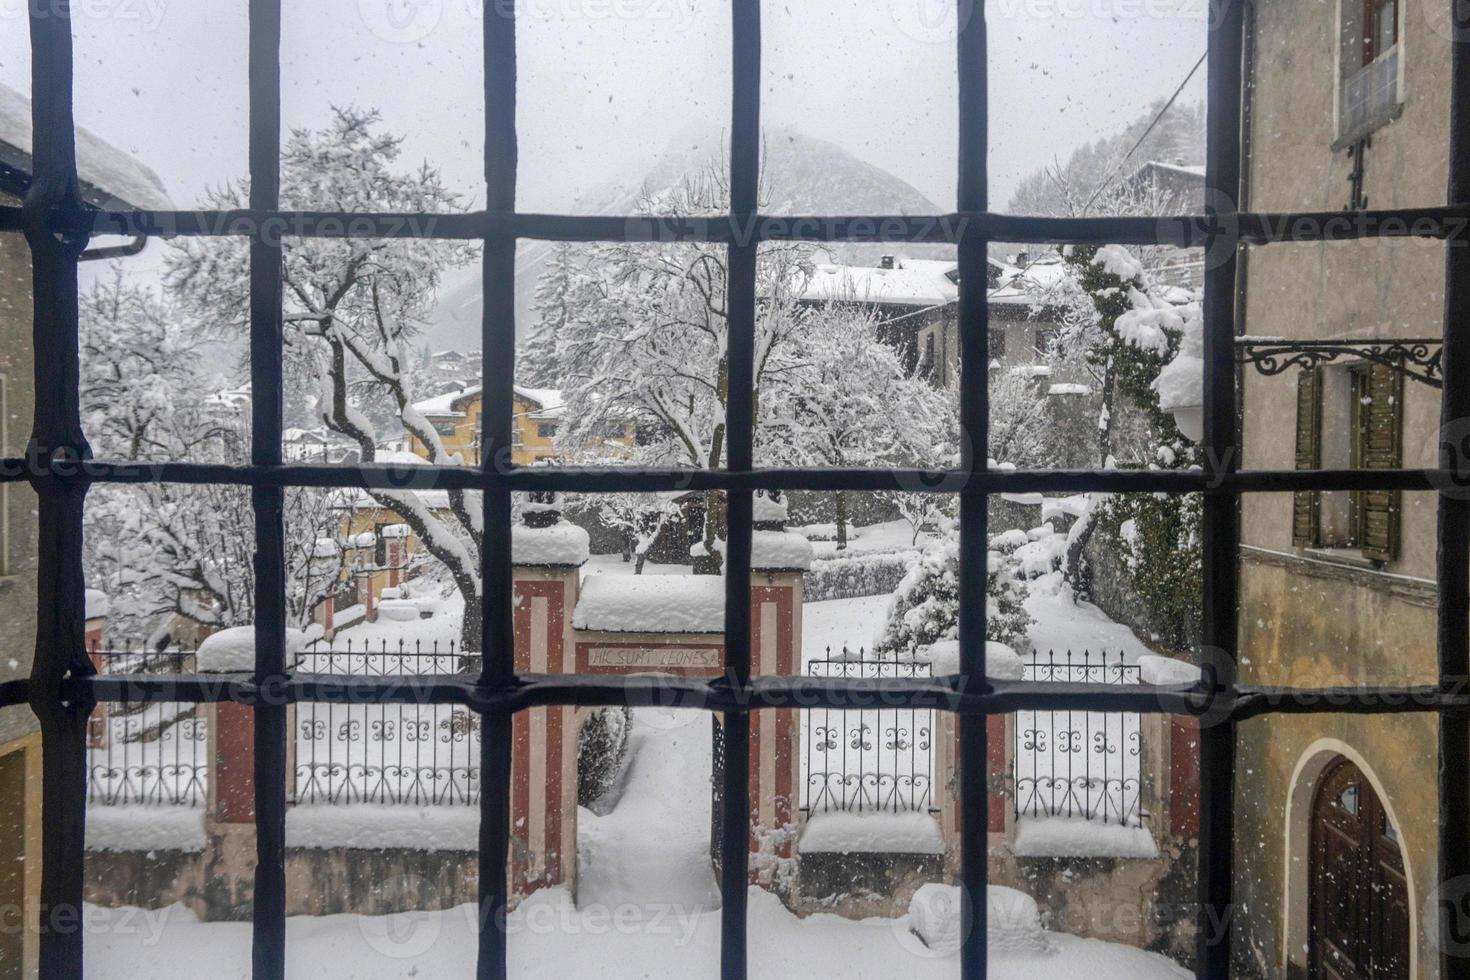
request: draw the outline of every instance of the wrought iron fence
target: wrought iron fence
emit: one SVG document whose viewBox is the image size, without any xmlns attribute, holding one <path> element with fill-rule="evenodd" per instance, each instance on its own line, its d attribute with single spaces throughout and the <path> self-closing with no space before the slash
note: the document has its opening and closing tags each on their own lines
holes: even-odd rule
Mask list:
<svg viewBox="0 0 1470 980">
<path fill-rule="evenodd" d="M 465 707 L 445 704 L 342 704 L 307 702 L 296 705 L 294 737 L 295 761 L 291 801 L 300 804 L 337 804 L 370 803 L 424 805 L 477 803 L 480 789 L 480 729 L 477 717 Z M 388 644 L 386 640 L 377 643 L 310 644 L 297 655 L 296 668 L 307 672 L 352 675 L 440 675 L 478 672 L 478 658 L 458 651 L 455 644 Z"/>
<path fill-rule="evenodd" d="M 207 723 L 195 702 L 158 701 L 134 703 L 99 704 L 88 721 L 88 799 L 92 805 L 166 805 L 203 806 L 208 795 Z M 118 650 L 91 649 L 89 653 L 99 673 L 116 675 L 183 673 L 193 671 L 193 653 L 174 649 L 125 648 Z"/>
<path fill-rule="evenodd" d="M 297 705 L 293 735 L 296 759 L 290 797 L 296 803 L 475 804 L 480 782 L 479 724 L 472 712 L 460 706 L 420 704 L 336 704 L 308 702 Z M 89 722 L 89 803 L 96 805 L 205 805 L 209 783 L 208 720 L 195 703 L 165 701 L 99 705 Z M 297 671 L 354 676 L 452 675 L 478 672 L 478 656 L 462 653 L 455 643 L 315 642 L 299 652 L 293 665 Z M 127 648 L 90 651 L 100 674 L 191 674 L 196 668 L 193 651 Z"/>
<path fill-rule="evenodd" d="M 1020 710 L 1015 715 L 1015 812 L 1018 817 L 1078 817 L 1101 822 L 1138 826 L 1141 822 L 1141 721 L 1138 712 L 1042 711 Z M 1053 651 L 1034 654 L 1023 662 L 1023 680 L 1123 685 L 1139 683 L 1139 666 L 1126 663 L 1122 653 L 1068 651 L 1061 656 Z"/>
<path fill-rule="evenodd" d="M 845 710 L 822 707 L 803 712 L 806 750 L 804 760 L 804 809 L 809 815 L 831 811 L 931 812 L 932 806 L 934 716 L 932 709 L 904 707 Z M 844 647 L 840 655 L 809 661 L 806 670 L 811 677 L 871 680 L 886 678 L 925 678 L 931 676 L 932 666 L 928 660 L 869 658 L 861 648 L 855 653 Z"/>
</svg>

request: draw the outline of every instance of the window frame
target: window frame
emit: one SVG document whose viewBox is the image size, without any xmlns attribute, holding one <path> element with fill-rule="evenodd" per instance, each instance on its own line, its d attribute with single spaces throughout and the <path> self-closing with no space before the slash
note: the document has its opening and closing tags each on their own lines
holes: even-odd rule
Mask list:
<svg viewBox="0 0 1470 980">
<path fill-rule="evenodd" d="M 515 5 L 486 1 L 484 14 L 485 210 L 416 223 L 402 215 L 338 215 L 280 210 L 280 0 L 249 0 L 249 209 L 235 214 L 92 211 L 78 196 L 72 106 L 72 43 L 69 4 L 30 0 L 35 176 L 23 207 L 0 207 L 0 231 L 23 231 L 32 252 L 36 411 L 25 459 L 5 460 L 4 480 L 27 480 L 39 495 L 38 612 L 35 659 L 29 680 L 0 684 L 0 707 L 27 702 L 40 719 L 44 746 L 41 973 L 50 977 L 83 975 L 82 901 L 88 714 L 98 701 L 235 701 L 254 710 L 257 856 L 252 944 L 253 976 L 275 980 L 285 971 L 285 724 L 287 703 L 369 698 L 463 704 L 482 715 L 482 812 L 477 976 L 506 976 L 508 877 L 511 717 L 539 705 L 647 704 L 674 695 L 723 716 L 721 975 L 746 976 L 749 714 L 766 708 L 851 707 L 874 695 L 872 681 L 752 676 L 748 593 L 754 489 L 871 490 L 901 485 L 960 495 L 960 673 L 948 677 L 877 682 L 894 704 L 943 709 L 959 716 L 960 759 L 986 759 L 986 719 L 1025 707 L 1201 715 L 1197 976 L 1229 976 L 1236 725 L 1269 713 L 1424 711 L 1440 716 L 1440 881 L 1470 874 L 1470 701 L 1459 683 L 1470 671 L 1470 495 L 1470 464 L 1445 446 L 1438 468 L 1386 471 L 1241 471 L 1234 358 L 1236 261 L 1241 244 L 1412 234 L 1449 239 L 1445 325 L 1470 315 L 1470 54 L 1454 44 L 1448 206 L 1360 213 L 1353 222 L 1329 222 L 1330 215 L 1269 215 L 1237 211 L 1245 0 L 1211 0 L 1207 58 L 1207 203 L 1204 215 L 1048 219 L 989 212 L 986 19 L 965 3 L 955 36 L 959 89 L 958 212 L 948 216 L 839 216 L 800 222 L 762 217 L 758 208 L 761 25 L 759 0 L 732 0 L 732 96 L 729 219 L 542 215 L 516 212 Z M 754 468 L 752 444 L 756 250 L 760 242 L 797 236 L 824 241 L 948 242 L 958 246 L 961 363 L 987 365 L 986 249 L 989 241 L 1205 246 L 1204 468 L 1192 471 L 1005 471 L 988 467 L 984 452 L 988 419 L 987 370 L 962 377 L 959 410 L 968 448 L 950 471 Z M 282 505 L 287 486 L 392 486 L 390 467 L 282 464 L 281 225 L 302 236 L 408 237 L 418 227 L 483 244 L 484 459 L 494 465 L 422 468 L 427 485 L 484 491 L 483 668 L 478 678 L 320 678 L 287 670 Z M 638 241 L 652 236 L 728 246 L 729 468 L 713 472 L 517 466 L 503 452 L 512 443 L 514 318 L 516 240 Z M 1195 685 L 1055 685 L 987 678 L 983 665 L 988 495 L 1031 491 L 1202 492 L 1205 676 Z M 721 488 L 728 493 L 724 677 L 708 680 L 514 673 L 510 534 L 511 493 L 532 490 L 613 491 Z M 1438 491 L 1439 685 L 1430 689 L 1262 690 L 1236 681 L 1240 498 L 1245 493 L 1370 488 Z M 248 467 L 92 461 L 78 412 L 77 261 L 91 234 L 247 235 L 251 241 L 252 458 Z M 250 485 L 257 543 L 257 663 L 248 675 L 96 676 L 85 653 L 81 551 L 83 498 L 92 484 L 143 480 Z M 959 957 L 964 980 L 987 976 L 985 891 L 988 869 L 986 780 L 961 781 L 961 894 L 968 926 Z M 1444 330 L 1442 419 L 1470 419 L 1470 335 Z M 1464 976 L 1467 964 L 1442 943 L 1441 976 Z M 1447 935 L 1454 903 L 1440 902 L 1441 935 Z M 1470 12 L 1456 10 L 1456 27 L 1470 30 Z"/>
</svg>

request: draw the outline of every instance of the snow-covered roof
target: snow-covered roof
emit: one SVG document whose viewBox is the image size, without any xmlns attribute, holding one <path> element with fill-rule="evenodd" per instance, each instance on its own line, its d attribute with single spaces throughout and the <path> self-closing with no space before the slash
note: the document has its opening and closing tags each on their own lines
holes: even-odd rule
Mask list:
<svg viewBox="0 0 1470 980">
<path fill-rule="evenodd" d="M 958 301 L 958 284 L 950 275 L 957 269 L 956 263 L 931 260 L 915 260 L 899 257 L 894 260 L 894 267 L 854 266 L 825 263 L 817 265 L 801 298 L 811 302 L 845 301 L 884 305 L 939 306 Z"/>
<path fill-rule="evenodd" d="M 465 416 L 463 405 L 481 396 L 482 385 L 474 385 L 415 402 L 412 406 L 425 417 L 460 418 Z M 532 404 L 531 419 L 548 420 L 560 418 L 564 410 L 564 399 L 560 389 L 514 386 L 515 395 Z"/>
<path fill-rule="evenodd" d="M 712 575 L 631 575 L 614 573 L 588 576 L 582 584 L 580 597 L 573 614 L 573 628 L 619 632 L 686 633 L 718 633 L 724 629 L 724 577 Z"/>
<path fill-rule="evenodd" d="M 1189 176 L 1203 178 L 1207 172 L 1204 164 L 1187 165 L 1160 161 L 1149 161 L 1139 167 L 1139 171 L 1154 168 L 1172 171 Z"/>
<path fill-rule="evenodd" d="M 1015 305 L 1033 305 L 1046 301 L 1053 290 L 1066 277 L 1066 268 L 1061 256 L 1053 252 L 1046 252 L 1019 269 L 1004 267 L 1010 271 L 1003 271 L 999 285 L 988 294 L 987 299 L 990 304 Z"/>
<path fill-rule="evenodd" d="M 167 211 L 175 208 L 158 174 L 131 156 L 78 125 L 75 129 L 77 165 L 83 198 L 89 203 L 102 209 L 122 210 L 141 209 Z M 0 164 L 30 176 L 32 172 L 33 137 L 30 98 L 0 83 Z"/>
<path fill-rule="evenodd" d="M 917 259 L 894 256 L 891 267 L 842 265 L 833 263 L 818 264 L 801 298 L 809 302 L 844 301 L 884 305 L 927 307 L 942 306 L 957 302 L 959 292 L 956 262 L 947 260 Z M 999 284 L 988 292 L 987 298 L 990 303 L 1017 305 L 1033 305 L 1044 302 L 1051 289 L 1066 275 L 1061 256 L 1047 253 L 1022 269 L 988 257 Z"/>
</svg>

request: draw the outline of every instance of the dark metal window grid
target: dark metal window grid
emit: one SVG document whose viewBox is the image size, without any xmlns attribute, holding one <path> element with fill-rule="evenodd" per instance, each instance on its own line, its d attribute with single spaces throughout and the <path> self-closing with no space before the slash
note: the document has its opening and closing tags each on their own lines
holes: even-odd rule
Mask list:
<svg viewBox="0 0 1470 980">
<path fill-rule="evenodd" d="M 1238 214 L 1243 42 L 1248 0 L 1210 0 L 1208 37 L 1206 212 L 1203 216 L 1061 219 L 1001 215 L 987 211 L 987 37 L 980 3 L 958 2 L 958 214 L 927 217 L 777 218 L 758 214 L 760 11 L 759 0 L 731 0 L 733 79 L 730 167 L 731 212 L 727 219 L 582 217 L 516 213 L 515 28 L 513 5 L 486 0 L 483 16 L 486 210 L 435 218 L 435 235 L 483 242 L 484 466 L 428 470 L 431 486 L 482 488 L 485 502 L 483 669 L 478 678 L 332 678 L 286 671 L 282 499 L 286 486 L 386 486 L 402 475 L 383 465 L 353 469 L 281 463 L 281 230 L 303 236 L 408 237 L 417 226 L 405 216 L 279 211 L 280 0 L 249 0 L 249 209 L 237 212 L 97 213 L 77 197 L 69 5 L 63 0 L 30 0 L 35 176 L 22 208 L 0 208 L 0 231 L 24 231 L 33 261 L 36 407 L 26 459 L 5 459 L 4 480 L 29 480 L 39 498 L 37 651 L 30 679 L 0 684 L 0 706 L 30 702 L 44 740 L 41 974 L 81 976 L 87 713 L 97 701 L 237 701 L 255 708 L 257 855 L 253 933 L 254 977 L 282 978 L 286 956 L 284 855 L 286 703 L 367 699 L 464 704 L 483 716 L 478 977 L 505 976 L 507 876 L 511 714 L 536 704 L 646 704 L 674 693 L 723 716 L 722 973 L 728 979 L 747 973 L 748 712 L 764 708 L 841 707 L 878 687 L 895 703 L 957 712 L 962 760 L 986 759 L 986 716 L 1026 708 L 1210 714 L 1201 736 L 1201 812 L 1197 974 L 1211 979 L 1229 975 L 1236 723 L 1264 713 L 1429 711 L 1439 714 L 1440 881 L 1470 873 L 1470 698 L 1465 691 L 1470 590 L 1470 496 L 1470 464 L 1444 444 L 1439 467 L 1404 471 L 1240 471 L 1233 312 L 1238 244 L 1409 236 L 1447 239 L 1442 419 L 1470 419 L 1470 248 L 1470 59 L 1464 50 L 1470 12 L 1447 0 L 1461 43 L 1454 43 L 1447 206 L 1353 213 Z M 1205 468 L 1198 472 L 997 472 L 986 468 L 987 395 L 984 370 L 963 378 L 960 415 L 970 444 L 954 472 L 753 469 L 751 422 L 756 250 L 760 240 L 946 241 L 958 245 L 962 361 L 987 364 L 986 242 L 1163 244 L 1212 247 L 1205 279 Z M 729 251 L 729 467 L 715 472 L 536 469 L 510 465 L 515 240 L 645 240 L 650 237 L 727 244 Z M 991 681 L 983 674 L 987 494 L 1026 490 L 1203 491 L 1204 645 L 1215 653 L 1200 685 L 1165 687 Z M 725 676 L 712 681 L 514 674 L 509 521 L 513 490 L 664 490 L 675 486 L 729 491 Z M 897 478 L 961 497 L 961 671 L 956 677 L 880 681 L 751 676 L 748 597 L 753 489 L 861 490 L 891 487 Z M 1438 491 L 1438 684 L 1407 689 L 1291 690 L 1241 686 L 1235 678 L 1239 496 L 1250 492 L 1373 488 Z M 91 462 L 79 418 L 77 261 L 91 234 L 245 235 L 251 238 L 252 463 L 245 467 Z M 257 520 L 257 668 L 250 675 L 140 679 L 92 676 L 84 645 L 81 506 L 91 483 L 151 481 L 249 484 Z M 986 977 L 986 904 L 987 852 L 985 779 L 964 779 L 961 884 L 970 926 L 960 952 L 965 980 Z M 1441 978 L 1470 977 L 1470 959 L 1441 952 Z M 1439 929 L 1447 936 L 1454 907 L 1441 902 Z"/>
</svg>

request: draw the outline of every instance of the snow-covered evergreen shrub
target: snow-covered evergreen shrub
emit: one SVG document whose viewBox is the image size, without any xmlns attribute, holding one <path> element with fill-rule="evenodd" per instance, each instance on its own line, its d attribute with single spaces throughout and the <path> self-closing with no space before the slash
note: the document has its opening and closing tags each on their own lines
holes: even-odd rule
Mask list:
<svg viewBox="0 0 1470 980">
<path fill-rule="evenodd" d="M 627 706 L 611 706 L 593 710 L 579 731 L 577 749 L 578 805 L 591 807 L 604 797 L 616 782 L 626 760 L 632 720 L 632 709 Z"/>
<path fill-rule="evenodd" d="M 803 599 L 807 602 L 890 594 L 896 589 L 907 573 L 916 556 L 913 552 L 858 555 L 825 559 L 814 562 L 803 577 Z"/>
<path fill-rule="evenodd" d="M 1110 551 L 1121 556 L 1129 585 L 1142 601 L 1137 622 L 1172 650 L 1186 650 L 1200 620 L 1203 591 L 1201 546 L 1199 537 L 1202 503 L 1200 495 L 1138 494 L 1116 494 L 1100 504 L 1099 522 Z"/>
<path fill-rule="evenodd" d="M 875 653 L 913 653 L 922 647 L 939 641 L 958 638 L 959 596 L 959 545 L 952 539 L 927 549 L 920 554 L 893 595 L 887 622 L 874 647 Z M 1014 560 L 993 550 L 989 556 L 989 573 L 987 583 L 987 639 L 1013 645 L 1021 644 L 1032 621 L 1023 605 L 1028 592 L 1025 582 L 1018 580 Z"/>
</svg>

